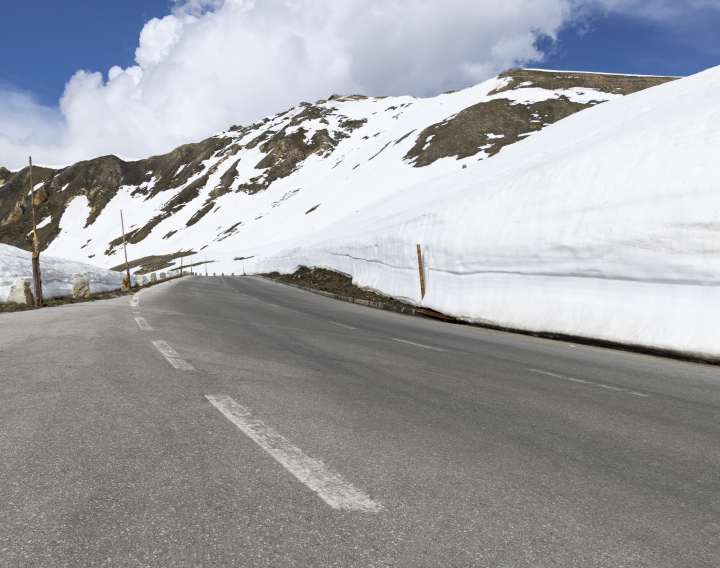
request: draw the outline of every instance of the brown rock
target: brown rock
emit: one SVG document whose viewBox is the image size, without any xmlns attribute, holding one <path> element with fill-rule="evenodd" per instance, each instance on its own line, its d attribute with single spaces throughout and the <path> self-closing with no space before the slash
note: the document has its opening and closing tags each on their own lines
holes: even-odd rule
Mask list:
<svg viewBox="0 0 720 568">
<path fill-rule="evenodd" d="M 82 277 L 77 278 L 73 279 L 73 298 L 80 299 L 90 298 L 89 282 L 88 278 Z"/>
<path fill-rule="evenodd" d="M 8 299 L 8 303 L 11 303 L 29 306 L 35 305 L 34 297 L 31 288 L 30 282 L 25 280 L 19 279 L 13 285 Z"/>
</svg>

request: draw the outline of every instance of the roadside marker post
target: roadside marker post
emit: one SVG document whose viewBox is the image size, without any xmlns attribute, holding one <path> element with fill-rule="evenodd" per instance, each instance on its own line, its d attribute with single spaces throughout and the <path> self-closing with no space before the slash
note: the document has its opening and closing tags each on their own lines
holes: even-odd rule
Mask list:
<svg viewBox="0 0 720 568">
<path fill-rule="evenodd" d="M 38 308 L 43 306 L 42 285 L 39 255 L 40 257 L 38 242 L 36 224 L 36 219 L 35 196 L 33 180 L 32 159 L 30 155 L 29 160 L 29 170 L 31 197 L 33 221 L 33 229 L 34 251 L 32 255 L 32 263 L 33 277 L 35 285 L 35 304 Z"/>
<path fill-rule="evenodd" d="M 128 286 L 128 290 L 132 288 L 131 280 L 127 255 L 125 235 L 124 226 L 124 222 L 122 210 L 120 210 L 121 216 L 121 225 L 123 237 L 123 242 L 124 252 L 126 267 L 126 271 Z"/>
<path fill-rule="evenodd" d="M 421 252 L 421 245 L 417 243 L 417 252 L 419 271 L 421 291 L 421 299 L 424 299 L 425 291 L 424 272 L 423 268 L 423 264 Z"/>
</svg>

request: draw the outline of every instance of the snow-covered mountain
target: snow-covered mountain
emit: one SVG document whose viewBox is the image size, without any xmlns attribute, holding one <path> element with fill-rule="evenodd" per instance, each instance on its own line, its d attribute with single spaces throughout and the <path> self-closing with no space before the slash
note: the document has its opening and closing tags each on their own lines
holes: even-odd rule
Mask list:
<svg viewBox="0 0 720 568">
<path fill-rule="evenodd" d="M 624 97 L 571 116 L 506 149 L 492 159 L 411 186 L 262 261 L 258 270 L 290 272 L 300 265 L 330 268 L 352 275 L 356 284 L 466 319 L 510 328 L 596 338 L 720 359 L 720 79 L 720 66 L 699 74 Z M 416 244 L 423 245 L 427 294 L 421 300 Z"/>
<path fill-rule="evenodd" d="M 124 212 L 131 259 L 189 251 L 209 253 L 209 258 L 221 261 L 210 271 L 241 272 L 242 262 L 233 259 L 250 256 L 246 269 L 256 260 L 417 183 L 446 176 L 468 166 L 471 178 L 477 176 L 474 164 L 493 161 L 515 143 L 537 135 L 541 129 L 579 111 L 670 80 L 665 78 L 522 70 L 513 70 L 472 88 L 431 98 L 340 96 L 297 107 L 248 127 L 235 127 L 202 142 L 183 146 L 168 154 L 130 163 L 111 155 L 61 168 L 34 168 L 40 244 L 45 253 L 108 267 L 122 264 L 120 210 Z M 12 172 L 0 167 L 0 241 L 29 250 L 32 245 L 28 168 Z M 412 192 L 403 194 L 406 208 L 414 207 L 418 198 Z"/>
<path fill-rule="evenodd" d="M 179 263 L 178 253 L 193 251 L 196 261 L 211 260 L 209 272 L 293 271 L 301 265 L 329 268 L 350 274 L 357 285 L 471 321 L 524 330 L 587 337 L 720 358 L 720 164 L 720 67 L 683 79 L 516 70 L 466 90 L 429 99 L 341 96 L 300 106 L 249 127 L 235 127 L 203 142 L 180 147 L 169 154 L 129 163 L 111 156 L 56 169 L 39 167 L 35 173 L 41 243 L 46 253 L 109 267 L 123 264 L 119 212 L 124 210 L 131 259 L 162 255 L 151 260 L 153 269 Z M 13 172 L 0 168 L 0 242 L 31 248 L 28 168 Z M 421 298 L 415 245 L 423 248 L 427 294 Z"/>
</svg>

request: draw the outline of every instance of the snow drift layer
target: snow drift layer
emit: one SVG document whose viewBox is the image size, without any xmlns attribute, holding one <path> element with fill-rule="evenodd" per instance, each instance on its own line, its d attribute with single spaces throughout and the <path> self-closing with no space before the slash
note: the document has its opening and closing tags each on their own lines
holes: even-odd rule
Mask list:
<svg viewBox="0 0 720 568">
<path fill-rule="evenodd" d="M 88 277 L 90 284 L 90 294 L 97 294 L 120 289 L 124 274 L 96 267 L 88 264 L 67 260 L 60 258 L 41 255 L 40 262 L 43 296 L 46 301 L 63 297 L 72 296 L 73 290 L 72 280 L 77 277 Z M 32 254 L 12 246 L 0 244 L 0 304 L 7 302 L 13 284 L 18 278 L 33 282 L 32 265 Z M 32 289 L 34 293 L 34 283 Z"/>
<path fill-rule="evenodd" d="M 415 185 L 346 219 L 258 264 L 257 271 L 293 272 L 299 265 L 326 267 L 352 275 L 354 283 L 465 319 L 536 332 L 560 333 L 685 352 L 707 357 L 720 357 L 720 169 L 720 66 L 694 76 L 643 91 L 578 113 L 504 150 L 492 160 L 469 165 L 467 169 Z M 416 250 L 418 242 L 423 248 L 427 294 L 421 301 Z"/>
</svg>

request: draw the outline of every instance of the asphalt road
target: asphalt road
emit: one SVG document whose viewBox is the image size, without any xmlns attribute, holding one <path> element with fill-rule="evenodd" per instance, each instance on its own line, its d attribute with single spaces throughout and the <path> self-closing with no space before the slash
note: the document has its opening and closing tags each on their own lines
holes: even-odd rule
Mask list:
<svg viewBox="0 0 720 568">
<path fill-rule="evenodd" d="M 189 277 L 142 291 L 136 306 L 124 298 L 0 316 L 0 566 L 398 566 L 720 567 L 720 368 L 437 322 L 354 305 L 254 278 Z"/>
</svg>

